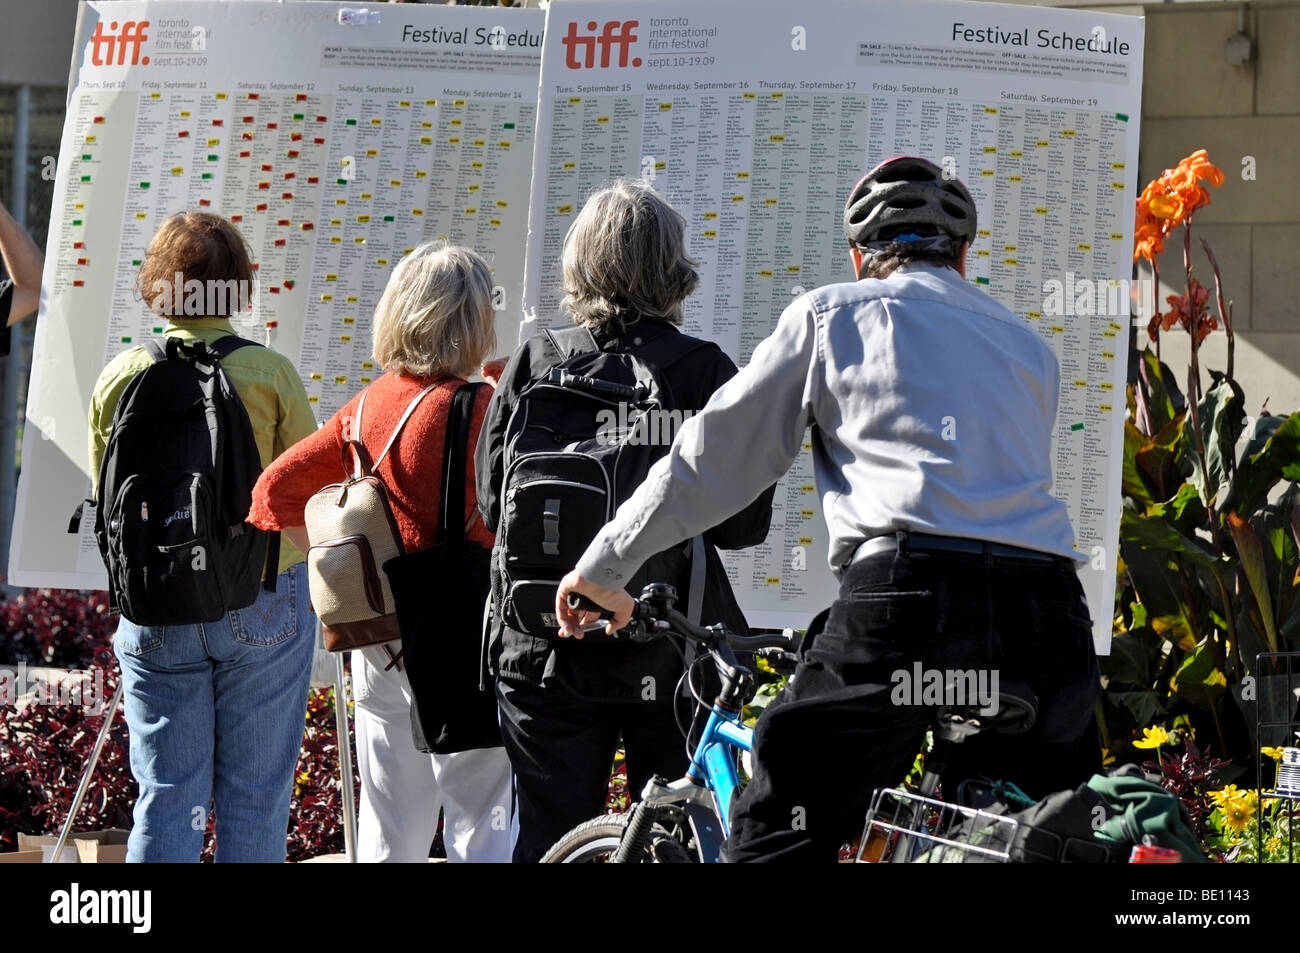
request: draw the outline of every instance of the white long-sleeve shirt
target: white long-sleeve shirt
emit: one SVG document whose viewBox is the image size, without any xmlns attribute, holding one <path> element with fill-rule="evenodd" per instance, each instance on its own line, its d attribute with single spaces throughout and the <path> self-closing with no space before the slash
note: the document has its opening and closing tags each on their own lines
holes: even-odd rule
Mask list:
<svg viewBox="0 0 1300 953">
<path fill-rule="evenodd" d="M 1053 351 L 1014 314 L 948 268 L 913 264 L 884 279 L 829 285 L 800 296 L 784 311 L 773 333 L 756 348 L 748 365 L 716 392 L 705 408 L 682 427 L 671 449 L 589 546 L 576 567 L 588 579 L 611 588 L 621 586 L 648 557 L 702 531 L 742 508 L 785 473 L 798 454 L 810 424 L 816 480 L 829 533 L 828 563 L 837 577 L 865 539 L 905 530 L 997 542 L 1086 561 L 1077 550 L 1066 505 L 1052 496 L 1051 440 L 1057 411 L 1059 371 Z"/>
</svg>

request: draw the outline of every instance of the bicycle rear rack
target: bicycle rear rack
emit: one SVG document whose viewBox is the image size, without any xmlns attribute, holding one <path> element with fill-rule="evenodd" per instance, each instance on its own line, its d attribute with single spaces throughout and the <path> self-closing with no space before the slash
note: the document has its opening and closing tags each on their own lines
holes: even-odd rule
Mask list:
<svg viewBox="0 0 1300 953">
<path fill-rule="evenodd" d="M 1010 848 L 1019 825 L 1014 818 L 951 803 L 896 789 L 879 789 L 873 795 L 856 858 L 857 862 L 882 863 L 1007 863 L 1010 858 Z"/>
</svg>

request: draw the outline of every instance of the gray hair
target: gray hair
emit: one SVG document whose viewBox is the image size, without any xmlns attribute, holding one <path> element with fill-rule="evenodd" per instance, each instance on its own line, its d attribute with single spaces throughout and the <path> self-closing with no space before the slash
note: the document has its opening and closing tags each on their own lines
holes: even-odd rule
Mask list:
<svg viewBox="0 0 1300 953">
<path fill-rule="evenodd" d="M 397 264 L 376 308 L 373 329 L 373 357 L 387 371 L 422 377 L 449 375 L 466 378 L 477 372 L 482 362 L 495 347 L 491 270 L 482 257 L 467 247 L 426 241 L 415 248 Z"/>
<path fill-rule="evenodd" d="M 682 302 L 694 291 L 699 281 L 694 262 L 685 251 L 685 219 L 646 184 L 630 180 L 618 180 L 591 196 L 567 232 L 562 258 L 564 303 L 576 322 L 591 328 L 623 324 L 643 316 L 659 318 L 679 325 L 682 321 Z"/>
</svg>

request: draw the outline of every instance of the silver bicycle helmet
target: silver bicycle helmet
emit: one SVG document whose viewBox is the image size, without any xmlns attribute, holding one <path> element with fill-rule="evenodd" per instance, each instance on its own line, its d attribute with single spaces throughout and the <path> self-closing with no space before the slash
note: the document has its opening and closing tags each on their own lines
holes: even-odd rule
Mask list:
<svg viewBox="0 0 1300 953">
<path fill-rule="evenodd" d="M 915 243 L 926 249 L 956 251 L 963 242 L 972 242 L 976 236 L 977 214 L 974 201 L 965 186 L 955 178 L 946 178 L 942 170 L 932 162 L 918 157 L 895 157 L 880 164 L 864 176 L 851 190 L 844 211 L 844 231 L 849 243 L 865 251 L 875 252 L 897 243 Z"/>
</svg>

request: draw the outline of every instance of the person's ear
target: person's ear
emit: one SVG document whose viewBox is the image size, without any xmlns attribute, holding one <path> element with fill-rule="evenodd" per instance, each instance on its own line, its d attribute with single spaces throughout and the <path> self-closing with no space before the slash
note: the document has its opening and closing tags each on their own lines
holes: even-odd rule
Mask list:
<svg viewBox="0 0 1300 953">
<path fill-rule="evenodd" d="M 861 279 L 862 274 L 863 255 L 861 250 L 855 246 L 851 246 L 850 253 L 854 269 L 855 278 Z"/>
<path fill-rule="evenodd" d="M 970 242 L 964 242 L 961 247 L 957 257 L 958 259 L 956 269 L 958 273 L 962 278 L 966 278 L 966 264 L 967 254 L 970 247 Z"/>
</svg>

